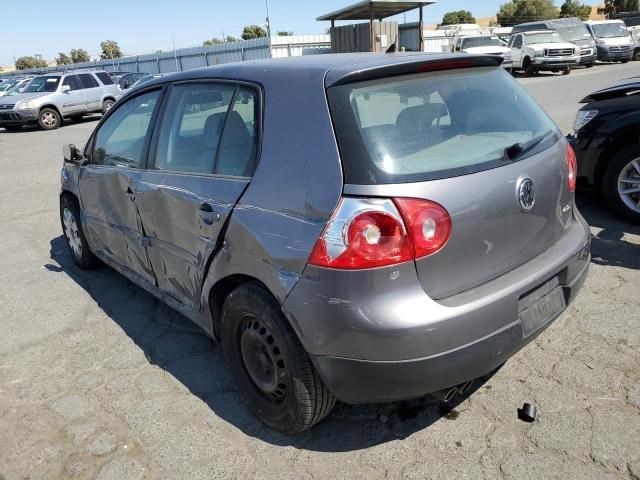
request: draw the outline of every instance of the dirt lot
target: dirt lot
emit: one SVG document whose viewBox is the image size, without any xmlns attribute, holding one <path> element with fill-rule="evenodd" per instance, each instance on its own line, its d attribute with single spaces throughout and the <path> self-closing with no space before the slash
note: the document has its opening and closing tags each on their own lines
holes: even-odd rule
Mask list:
<svg viewBox="0 0 640 480">
<path fill-rule="evenodd" d="M 289 439 L 263 428 L 243 405 L 225 371 L 221 351 L 188 322 L 106 267 L 92 273 L 75 269 L 62 240 L 57 211 L 61 146 L 66 143 L 82 144 L 95 124 L 95 118 L 50 132 L 31 129 L 15 134 L 0 129 L 0 240 L 0 479 L 80 479 L 351 478 L 513 478 L 640 479 L 640 229 L 613 219 L 596 198 L 583 194 L 579 202 L 593 232 L 593 262 L 587 283 L 577 302 L 547 331 L 457 405 L 447 409 L 431 400 L 364 406 L 339 405 L 328 419 L 304 435 Z M 566 131 L 570 128 L 579 99 L 593 89 L 632 75 L 638 64 L 621 67 L 600 66 L 564 77 L 545 77 L 522 80 Z M 538 405 L 539 419 L 530 425 L 517 420 L 516 409 L 526 401 Z"/>
</svg>

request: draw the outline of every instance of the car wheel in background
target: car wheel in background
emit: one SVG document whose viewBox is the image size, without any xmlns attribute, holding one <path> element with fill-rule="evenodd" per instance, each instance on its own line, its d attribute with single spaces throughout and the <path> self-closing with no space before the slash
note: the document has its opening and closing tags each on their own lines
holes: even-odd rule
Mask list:
<svg viewBox="0 0 640 480">
<path fill-rule="evenodd" d="M 91 269 L 99 266 L 99 260 L 91 252 L 81 225 L 78 205 L 72 198 L 67 195 L 62 195 L 60 202 L 60 215 L 63 232 L 66 243 L 74 263 L 82 269 Z"/>
<path fill-rule="evenodd" d="M 570 74 L 572 70 L 571 67 L 564 67 L 566 68 L 562 69 L 562 74 L 564 75 L 568 75 Z"/>
<path fill-rule="evenodd" d="M 523 61 L 522 66 L 526 76 L 532 76 L 536 75 L 537 71 L 535 69 L 531 64 L 530 60 L 527 56 Z"/>
<path fill-rule="evenodd" d="M 16 132 L 21 130 L 22 129 L 22 125 L 8 125 L 3 127 L 10 132 Z"/>
<path fill-rule="evenodd" d="M 591 68 L 596 64 L 594 63 L 590 63 L 586 65 L 586 68 Z"/>
<path fill-rule="evenodd" d="M 238 389 L 244 396 L 250 408 L 257 417 L 269 427 L 287 434 L 295 434 L 308 429 L 329 414 L 335 404 L 335 399 L 316 372 L 304 348 L 283 314 L 279 304 L 267 291 L 258 284 L 251 283 L 240 286 L 227 297 L 222 310 L 221 337 L 224 354 L 232 376 Z"/>
<path fill-rule="evenodd" d="M 638 49 L 636 49 L 633 56 L 633 60 L 638 61 L 640 61 L 640 48 Z"/>
<path fill-rule="evenodd" d="M 620 152 L 610 160 L 604 175 L 603 182 L 603 192 L 605 199 L 610 207 L 620 216 L 640 225 L 640 147 L 634 146 L 625 149 Z"/>
<path fill-rule="evenodd" d="M 62 120 L 60 114 L 56 110 L 49 108 L 44 108 L 39 112 L 38 119 L 38 123 L 41 128 L 45 130 L 51 130 L 59 128 Z"/>
<path fill-rule="evenodd" d="M 113 106 L 115 102 L 112 100 L 108 99 L 104 101 L 102 105 L 102 114 L 105 115 L 111 108 Z"/>
</svg>

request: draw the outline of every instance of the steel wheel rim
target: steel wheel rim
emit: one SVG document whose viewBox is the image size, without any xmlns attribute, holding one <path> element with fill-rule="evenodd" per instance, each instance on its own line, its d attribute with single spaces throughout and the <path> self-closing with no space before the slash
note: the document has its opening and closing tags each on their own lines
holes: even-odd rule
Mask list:
<svg viewBox="0 0 640 480">
<path fill-rule="evenodd" d="M 240 335 L 240 346 L 245 370 L 257 388 L 273 403 L 281 403 L 286 396 L 288 389 L 288 374 L 281 350 L 269 329 L 253 316 L 248 316 L 245 320 Z"/>
<path fill-rule="evenodd" d="M 69 246 L 74 255 L 78 259 L 82 257 L 82 244 L 77 224 L 72 213 L 68 208 L 64 208 L 63 213 L 64 232 Z"/>
<path fill-rule="evenodd" d="M 42 116 L 42 121 L 45 125 L 50 126 L 52 126 L 56 124 L 56 119 L 54 114 L 50 112 L 45 112 Z"/>
<path fill-rule="evenodd" d="M 112 107 L 113 106 L 113 102 L 108 101 L 106 102 L 105 103 L 105 111 L 109 111 Z"/>
<path fill-rule="evenodd" d="M 630 161 L 621 171 L 618 178 L 618 193 L 620 198 L 626 206 L 636 213 L 640 213 L 640 158 L 635 159 Z"/>
</svg>

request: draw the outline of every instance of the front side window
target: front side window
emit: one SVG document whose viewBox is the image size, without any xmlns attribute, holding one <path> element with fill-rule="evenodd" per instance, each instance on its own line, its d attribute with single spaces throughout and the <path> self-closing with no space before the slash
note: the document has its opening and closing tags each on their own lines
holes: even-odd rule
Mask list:
<svg viewBox="0 0 640 480">
<path fill-rule="evenodd" d="M 513 47 L 518 48 L 522 48 L 523 42 L 523 40 L 522 35 L 520 35 L 516 37 L 513 44 Z"/>
<path fill-rule="evenodd" d="M 329 98 L 347 183 L 358 184 L 398 183 L 429 180 L 467 174 L 505 165 L 505 151 L 508 147 L 540 137 L 539 149 L 548 148 L 556 139 L 557 127 L 516 81 L 501 68 L 489 67 L 477 67 L 434 73 L 412 75 L 339 86 L 329 89 Z"/>
<path fill-rule="evenodd" d="M 160 90 L 156 90 L 132 98 L 117 108 L 100 127 L 95 136 L 95 141 L 91 158 L 91 163 L 96 165 L 119 166 L 134 168 L 144 168 L 144 158 L 143 158 L 145 143 L 149 134 L 149 129 L 152 117 L 160 95 Z"/>
<path fill-rule="evenodd" d="M 65 86 L 69 86 L 71 91 L 83 89 L 76 75 L 70 75 L 66 77 L 65 78 L 62 85 Z"/>
<path fill-rule="evenodd" d="M 61 76 L 41 76 L 33 79 L 23 92 L 24 93 L 56 92 L 60 82 Z"/>
<path fill-rule="evenodd" d="M 255 152 L 256 123 L 255 119 L 256 101 L 252 90 L 229 84 L 202 83 L 178 85 L 174 87 L 168 102 L 159 134 L 154 169 L 188 173 L 215 174 L 243 176 L 250 170 Z"/>
</svg>

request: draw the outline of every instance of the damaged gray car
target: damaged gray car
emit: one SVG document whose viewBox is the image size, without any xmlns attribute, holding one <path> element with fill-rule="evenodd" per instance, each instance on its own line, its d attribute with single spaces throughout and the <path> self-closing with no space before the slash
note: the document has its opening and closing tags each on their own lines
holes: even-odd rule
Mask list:
<svg viewBox="0 0 640 480">
<path fill-rule="evenodd" d="M 500 59 L 482 56 L 353 54 L 313 56 L 232 64 L 184 72 L 157 79 L 131 91 L 103 117 L 83 149 L 65 146 L 60 209 L 63 232 L 74 261 L 80 268 L 91 268 L 103 261 L 198 324 L 209 336 L 220 341 L 234 382 L 254 413 L 270 427 L 289 434 L 304 431 L 328 415 L 337 399 L 350 403 L 383 402 L 414 398 L 437 391 L 447 401 L 470 382 L 498 368 L 561 314 L 578 293 L 586 277 L 590 258 L 590 234 L 574 203 L 576 157 L 554 123 L 500 65 Z"/>
</svg>

